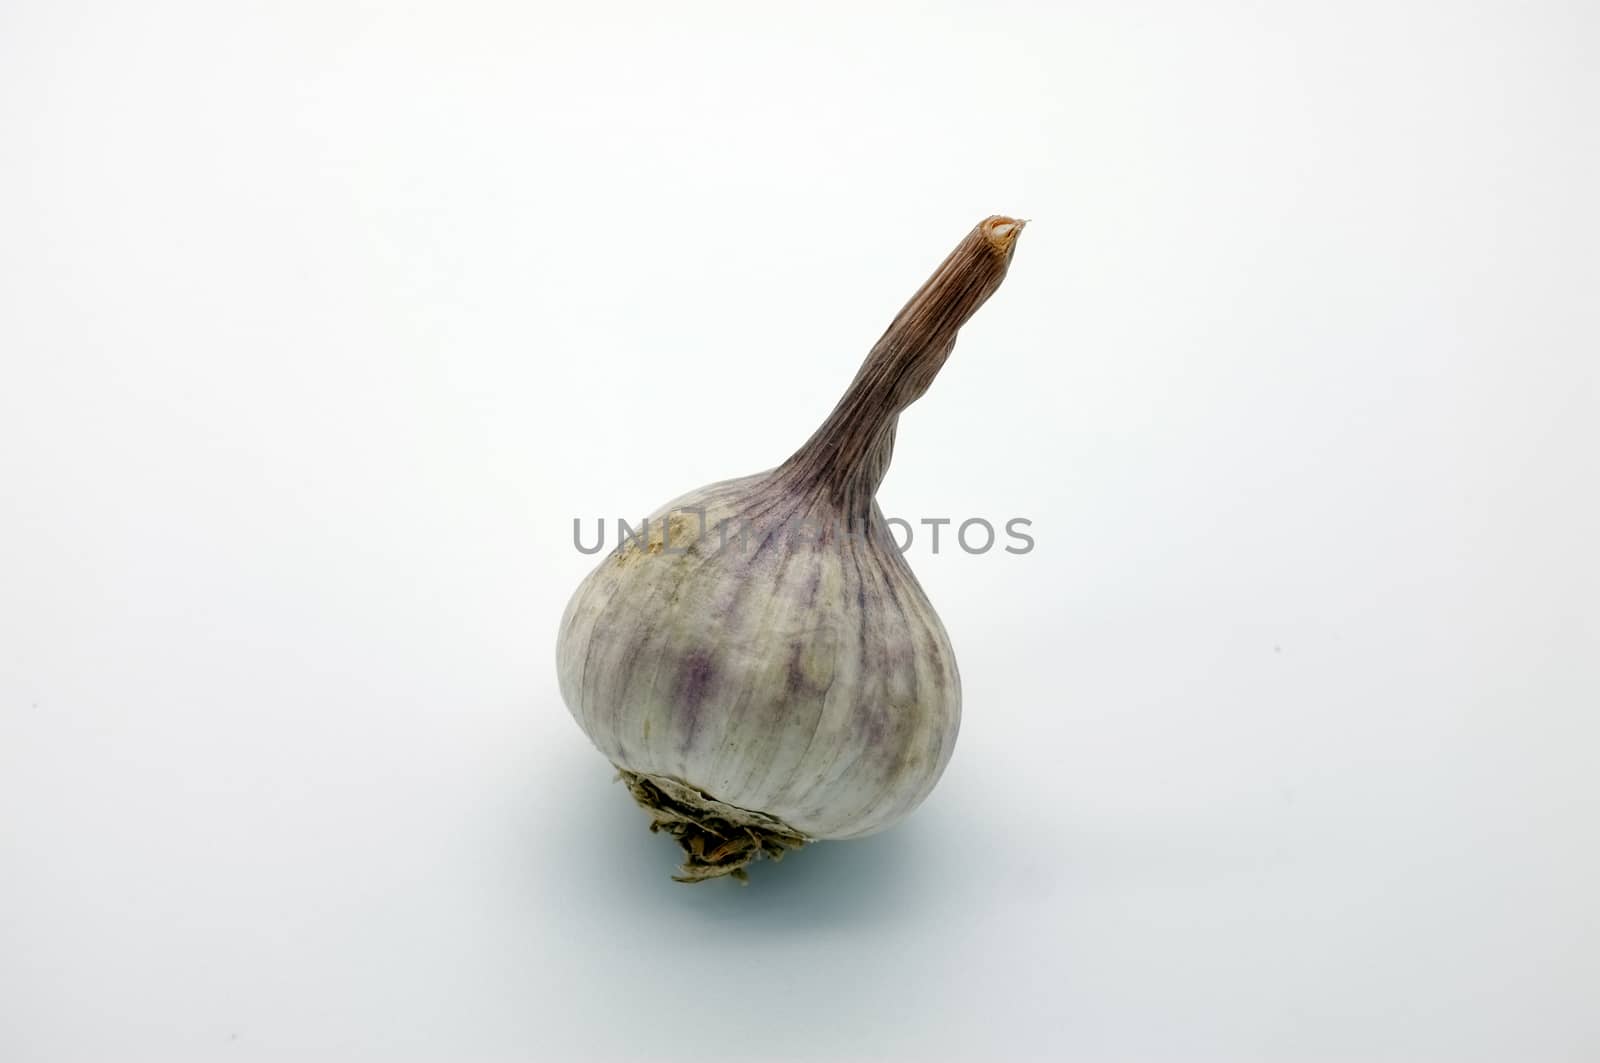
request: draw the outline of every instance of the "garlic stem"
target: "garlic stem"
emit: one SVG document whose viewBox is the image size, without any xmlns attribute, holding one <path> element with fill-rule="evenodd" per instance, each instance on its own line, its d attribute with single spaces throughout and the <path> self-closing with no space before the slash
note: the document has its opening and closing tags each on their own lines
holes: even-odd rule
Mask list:
<svg viewBox="0 0 1600 1063">
<path fill-rule="evenodd" d="M 1017 238 L 1026 222 L 994 215 L 974 228 L 903 308 L 871 350 L 840 402 L 806 443 L 776 473 L 797 491 L 823 491 L 852 517 L 864 518 L 870 513 L 873 497 L 889 465 L 898 415 L 925 392 L 951 352 L 961 327 L 999 287 L 1005 276 Z"/>
</svg>

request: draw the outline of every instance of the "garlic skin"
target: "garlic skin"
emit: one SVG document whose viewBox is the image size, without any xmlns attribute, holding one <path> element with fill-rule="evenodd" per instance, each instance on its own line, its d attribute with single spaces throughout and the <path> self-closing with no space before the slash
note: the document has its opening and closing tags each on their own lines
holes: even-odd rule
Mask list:
<svg viewBox="0 0 1600 1063">
<path fill-rule="evenodd" d="M 929 795 L 951 757 L 960 721 L 960 678 L 943 624 L 898 549 L 873 495 L 889 464 L 898 414 L 925 391 L 953 347 L 958 329 L 1001 283 L 1023 222 L 991 216 L 970 233 L 892 323 L 829 418 L 791 459 L 769 472 L 713 484 L 678 498 L 650 515 L 647 540 L 631 539 L 603 560 L 574 593 L 561 622 L 556 658 L 562 696 L 583 731 L 619 770 L 658 828 L 673 832 L 689 855 L 680 877 L 692 881 L 741 871 L 750 860 L 814 840 L 856 838 L 884 829 L 906 816 Z"/>
<path fill-rule="evenodd" d="M 809 839 L 847 839 L 885 828 L 913 809 L 930 791 L 952 753 L 960 716 L 960 688 L 953 650 L 937 615 L 897 551 L 877 509 L 868 537 L 838 536 L 820 545 L 803 541 L 809 534 L 776 532 L 766 542 L 722 543 L 716 526 L 760 508 L 797 504 L 763 475 L 708 487 L 675 501 L 651 517 L 652 542 L 609 557 L 580 587 L 563 619 L 559 656 L 563 696 L 586 733 L 615 764 L 629 771 L 683 781 L 723 802 L 768 815 Z M 671 547 L 688 546 L 681 556 L 663 552 L 663 521 L 671 528 Z M 699 532 L 693 509 L 705 509 L 707 530 Z"/>
</svg>

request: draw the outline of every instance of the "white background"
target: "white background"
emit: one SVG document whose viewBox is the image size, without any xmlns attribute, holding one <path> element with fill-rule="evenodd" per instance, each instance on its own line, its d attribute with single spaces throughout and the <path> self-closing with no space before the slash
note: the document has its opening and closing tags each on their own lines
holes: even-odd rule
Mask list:
<svg viewBox="0 0 1600 1063">
<path fill-rule="evenodd" d="M 26 1061 L 667 1059 L 1588 1060 L 1600 1059 L 1599 511 L 1597 9 L 1586 3 L 643 4 L 7 2 L 0 31 L 0 1058 Z M 1031 518 L 1038 547 L 1024 558 L 913 547 L 911 559 L 952 634 L 965 678 L 965 730 L 943 785 L 903 827 L 756 868 L 751 886 L 673 884 L 674 848 L 647 825 L 558 700 L 552 646 L 564 600 L 592 562 L 571 547 L 571 518 L 638 516 L 687 488 L 776 464 L 820 421 L 887 320 L 966 229 L 990 212 L 1031 217 L 1007 284 L 970 326 L 933 391 L 905 417 L 882 504 L 901 517 Z"/>
</svg>

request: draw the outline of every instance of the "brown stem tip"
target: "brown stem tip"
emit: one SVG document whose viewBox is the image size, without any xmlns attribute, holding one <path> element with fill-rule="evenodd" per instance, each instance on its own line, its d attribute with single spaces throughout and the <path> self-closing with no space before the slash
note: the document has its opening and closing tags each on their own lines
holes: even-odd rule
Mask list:
<svg viewBox="0 0 1600 1063">
<path fill-rule="evenodd" d="M 979 229 L 994 249 L 1001 253 L 1009 253 L 1027 221 L 1001 216 L 991 216 L 979 225 Z"/>
</svg>

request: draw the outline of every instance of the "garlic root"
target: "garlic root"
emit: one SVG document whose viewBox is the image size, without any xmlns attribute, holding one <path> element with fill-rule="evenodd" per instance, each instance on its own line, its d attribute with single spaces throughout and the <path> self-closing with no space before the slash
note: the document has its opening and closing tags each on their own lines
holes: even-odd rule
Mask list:
<svg viewBox="0 0 1600 1063">
<path fill-rule="evenodd" d="M 626 784 L 636 802 L 652 816 L 651 831 L 669 833 L 685 851 L 686 858 L 674 880 L 688 884 L 728 875 L 743 883 L 749 881 L 744 867 L 763 855 L 778 861 L 788 850 L 800 848 L 809 840 L 767 816 L 721 803 L 679 781 L 619 770 L 618 777 Z"/>
</svg>

